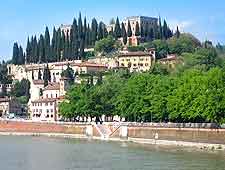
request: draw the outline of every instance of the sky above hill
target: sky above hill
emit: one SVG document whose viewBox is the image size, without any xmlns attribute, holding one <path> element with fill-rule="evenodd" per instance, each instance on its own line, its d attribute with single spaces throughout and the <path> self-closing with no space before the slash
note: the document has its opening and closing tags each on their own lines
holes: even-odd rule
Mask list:
<svg viewBox="0 0 225 170">
<path fill-rule="evenodd" d="M 89 20 L 93 17 L 103 21 L 108 25 L 110 18 L 118 16 L 122 20 L 126 17 L 140 15 L 157 17 L 161 14 L 161 17 L 166 19 L 171 28 L 175 28 L 177 24 L 182 31 L 193 33 L 196 36 L 201 40 L 211 40 L 215 43 L 220 42 L 225 44 L 225 0 L 172 0 L 168 1 L 164 0 L 90 0 L 8 0 L 1 3 L 0 10 L 0 19 L 1 23 L 0 36 L 0 60 L 12 58 L 12 52 L 13 42 L 17 41 L 20 45 L 22 43 L 24 50 L 26 45 L 27 37 L 36 34 L 38 35 L 44 32 L 46 26 L 48 26 L 51 32 L 53 25 L 57 27 L 61 24 L 70 24 L 74 17 L 78 17 L 79 12 Z"/>
</svg>

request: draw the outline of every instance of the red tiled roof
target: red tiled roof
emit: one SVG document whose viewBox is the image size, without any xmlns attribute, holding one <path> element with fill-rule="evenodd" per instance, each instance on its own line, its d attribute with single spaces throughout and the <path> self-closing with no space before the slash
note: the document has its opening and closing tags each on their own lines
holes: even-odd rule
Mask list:
<svg viewBox="0 0 225 170">
<path fill-rule="evenodd" d="M 43 85 L 44 84 L 44 80 L 33 80 L 33 84 L 38 85 Z"/>
<path fill-rule="evenodd" d="M 58 100 L 64 100 L 65 98 L 65 96 L 61 96 L 57 98 L 41 98 L 30 102 L 34 103 L 43 102 L 41 103 L 50 102 L 54 102 Z"/>
<path fill-rule="evenodd" d="M 6 97 L 2 98 L 0 98 L 0 102 L 9 102 L 10 100 L 10 98 Z"/>
<path fill-rule="evenodd" d="M 178 60 L 177 56 L 175 55 L 171 55 L 166 58 L 163 58 L 158 61 L 169 61 Z"/>
<path fill-rule="evenodd" d="M 137 52 L 130 52 L 122 54 L 121 54 L 117 57 L 130 57 L 143 56 L 149 56 L 150 58 L 151 54 L 145 52 L 139 51 Z"/>
<path fill-rule="evenodd" d="M 80 67 L 102 67 L 106 68 L 107 66 L 103 64 L 99 64 L 87 62 L 84 62 L 80 64 Z"/>
<path fill-rule="evenodd" d="M 31 101 L 32 103 L 45 102 L 54 102 L 58 99 L 56 98 L 41 98 L 33 101 Z"/>
<path fill-rule="evenodd" d="M 44 91 L 47 90 L 60 90 L 60 83 L 49 83 L 44 89 Z"/>
</svg>

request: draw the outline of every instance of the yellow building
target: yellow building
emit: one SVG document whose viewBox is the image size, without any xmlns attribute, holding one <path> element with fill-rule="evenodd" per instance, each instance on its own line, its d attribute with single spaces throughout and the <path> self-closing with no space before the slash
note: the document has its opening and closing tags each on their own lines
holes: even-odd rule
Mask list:
<svg viewBox="0 0 225 170">
<path fill-rule="evenodd" d="M 140 51 L 136 52 L 127 52 L 119 55 L 118 58 L 119 67 L 126 67 L 130 69 L 130 72 L 135 72 L 133 71 L 142 72 L 146 71 L 150 70 L 150 69 L 152 65 L 155 60 L 155 50 L 153 49 L 149 50 L 151 51 L 145 52 Z"/>
</svg>

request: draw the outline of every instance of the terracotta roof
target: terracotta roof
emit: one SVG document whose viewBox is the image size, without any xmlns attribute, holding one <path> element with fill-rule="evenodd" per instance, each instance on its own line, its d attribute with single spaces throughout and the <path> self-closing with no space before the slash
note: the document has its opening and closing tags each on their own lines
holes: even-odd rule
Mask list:
<svg viewBox="0 0 225 170">
<path fill-rule="evenodd" d="M 107 66 L 103 64 L 99 64 L 87 62 L 84 62 L 80 64 L 80 67 L 102 67 L 106 68 Z"/>
<path fill-rule="evenodd" d="M 130 52 L 122 54 L 121 54 L 117 57 L 130 57 L 143 56 L 149 56 L 150 58 L 151 54 L 145 52 L 139 51 L 137 52 Z"/>
<path fill-rule="evenodd" d="M 60 83 L 49 83 L 44 89 L 44 91 L 47 90 L 60 90 Z"/>
<path fill-rule="evenodd" d="M 59 98 L 41 98 L 33 101 L 31 101 L 32 103 L 45 102 L 54 102 Z"/>
<path fill-rule="evenodd" d="M 0 102 L 9 102 L 10 100 L 10 98 L 6 97 L 2 98 L 0 98 Z"/>
<path fill-rule="evenodd" d="M 33 84 L 38 85 L 44 85 L 44 80 L 33 80 Z"/>
<path fill-rule="evenodd" d="M 38 99 L 30 102 L 34 103 L 43 102 L 43 103 L 48 102 L 54 102 L 58 100 L 64 100 L 65 98 L 65 96 L 61 96 L 57 98 L 43 98 L 43 97 L 39 99 Z"/>
</svg>

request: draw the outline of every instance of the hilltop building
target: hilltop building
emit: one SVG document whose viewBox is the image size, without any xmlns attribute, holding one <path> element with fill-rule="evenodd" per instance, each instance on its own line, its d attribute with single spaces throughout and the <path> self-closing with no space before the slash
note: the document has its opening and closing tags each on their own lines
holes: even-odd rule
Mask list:
<svg viewBox="0 0 225 170">
<path fill-rule="evenodd" d="M 70 36 L 70 33 L 72 25 L 68 24 L 61 24 L 59 28 L 60 28 L 60 29 L 64 34 L 66 37 L 68 33 L 68 36 Z"/>
<path fill-rule="evenodd" d="M 125 26 L 127 32 L 128 28 L 128 22 L 130 22 L 130 24 L 132 32 L 132 37 L 128 38 L 128 44 L 131 45 L 138 45 L 140 41 L 141 42 L 147 40 L 147 36 L 146 38 L 145 35 L 135 36 L 136 28 L 136 24 L 140 25 L 139 26 L 140 32 L 142 28 L 143 29 L 147 29 L 154 28 L 158 23 L 158 19 L 156 18 L 144 16 L 130 16 L 132 17 L 127 17 L 123 22 Z"/>
</svg>

